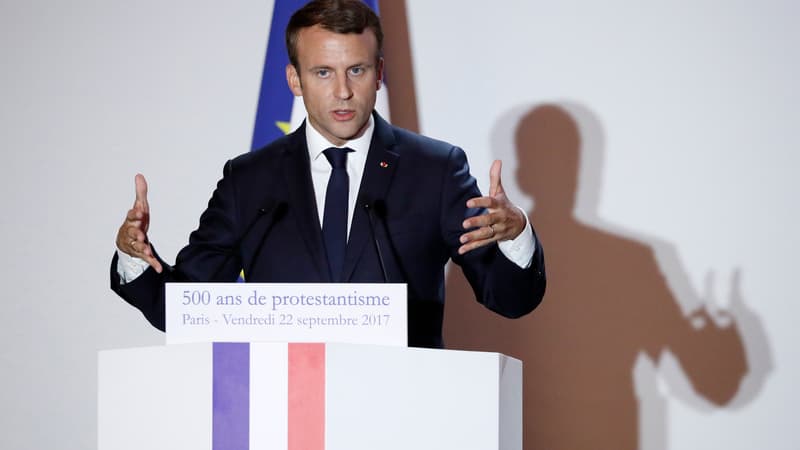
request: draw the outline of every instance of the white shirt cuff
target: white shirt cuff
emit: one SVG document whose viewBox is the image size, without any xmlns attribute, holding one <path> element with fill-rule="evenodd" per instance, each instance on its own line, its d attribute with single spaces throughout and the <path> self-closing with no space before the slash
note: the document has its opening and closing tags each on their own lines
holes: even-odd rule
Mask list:
<svg viewBox="0 0 800 450">
<path fill-rule="evenodd" d="M 526 269 L 530 267 L 535 250 L 535 238 L 527 214 L 520 208 L 525 218 L 526 222 L 524 230 L 513 240 L 499 241 L 498 246 L 502 254 L 508 259 L 513 262 L 522 269 Z"/>
<path fill-rule="evenodd" d="M 140 258 L 131 256 L 117 249 L 118 260 L 117 265 L 117 272 L 120 278 L 120 284 L 126 284 L 133 281 L 141 275 L 146 270 L 149 265 L 147 262 Z"/>
</svg>

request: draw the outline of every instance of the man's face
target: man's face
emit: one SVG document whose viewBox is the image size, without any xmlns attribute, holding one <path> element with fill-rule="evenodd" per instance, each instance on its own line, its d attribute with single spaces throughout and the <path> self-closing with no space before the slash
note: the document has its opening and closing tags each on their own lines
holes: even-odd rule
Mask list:
<svg viewBox="0 0 800 450">
<path fill-rule="evenodd" d="M 332 143 L 338 146 L 362 135 L 375 104 L 377 91 L 381 84 L 383 60 L 377 58 L 377 41 L 372 31 L 367 29 L 360 34 L 339 34 L 324 29 L 319 26 L 300 29 L 297 42 L 298 68 L 288 64 L 286 71 L 289 87 L 296 96 L 302 95 L 310 124 Z"/>
</svg>

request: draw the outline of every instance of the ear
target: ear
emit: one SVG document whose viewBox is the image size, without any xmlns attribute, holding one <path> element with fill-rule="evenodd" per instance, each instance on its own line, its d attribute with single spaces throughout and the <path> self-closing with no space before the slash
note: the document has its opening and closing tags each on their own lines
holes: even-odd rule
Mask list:
<svg viewBox="0 0 800 450">
<path fill-rule="evenodd" d="M 384 60 L 381 56 L 378 60 L 376 68 L 377 72 L 376 86 L 376 90 L 380 90 L 384 74 Z"/>
<path fill-rule="evenodd" d="M 287 64 L 286 69 L 286 73 L 287 83 L 290 89 L 295 96 L 302 96 L 302 87 L 299 74 L 296 68 L 291 64 Z"/>
</svg>

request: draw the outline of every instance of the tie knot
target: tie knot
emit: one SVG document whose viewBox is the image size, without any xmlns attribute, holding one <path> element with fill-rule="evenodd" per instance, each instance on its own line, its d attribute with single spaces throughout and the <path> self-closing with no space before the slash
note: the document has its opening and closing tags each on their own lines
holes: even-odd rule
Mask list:
<svg viewBox="0 0 800 450">
<path fill-rule="evenodd" d="M 349 148 L 343 148 L 331 147 L 323 151 L 328 161 L 334 169 L 346 168 L 347 153 L 353 150 Z"/>
</svg>

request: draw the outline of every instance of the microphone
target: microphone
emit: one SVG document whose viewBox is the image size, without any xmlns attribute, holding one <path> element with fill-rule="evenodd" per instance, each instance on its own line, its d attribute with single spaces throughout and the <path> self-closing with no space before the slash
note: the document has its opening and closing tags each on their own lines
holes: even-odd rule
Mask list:
<svg viewBox="0 0 800 450">
<path fill-rule="evenodd" d="M 271 216 L 271 220 L 262 234 L 258 244 L 253 253 L 250 263 L 250 273 L 254 273 L 254 268 L 264 244 L 267 236 L 269 235 L 273 227 L 278 221 L 282 219 L 288 210 L 288 205 L 285 201 L 281 201 L 274 205 L 273 212 Z"/>
<path fill-rule="evenodd" d="M 272 212 L 277 212 L 279 208 L 285 209 L 285 202 L 269 201 L 266 206 L 263 206 L 258 209 L 256 215 L 251 221 L 227 253 L 226 257 L 217 267 L 209 278 L 210 281 L 215 280 L 225 266 L 229 263 L 231 258 L 240 251 L 241 245 L 244 240 L 250 233 L 256 224 L 265 216 L 271 215 L 273 218 L 261 239 L 258 249 L 259 251 L 267 234 L 268 234 L 275 222 L 275 214 Z"/>
<path fill-rule="evenodd" d="M 374 243 L 385 282 L 390 282 L 382 254 L 380 242 L 375 232 L 374 220 L 376 215 L 382 225 L 386 242 L 388 246 L 389 256 L 393 258 L 394 266 L 399 273 L 400 282 L 405 282 L 407 286 L 408 298 L 419 301 L 409 301 L 407 306 L 408 316 L 409 336 L 414 336 L 420 333 L 426 335 L 433 333 L 441 334 L 441 323 L 443 311 L 441 305 L 437 303 L 423 300 L 418 291 L 413 279 L 409 276 L 404 264 L 390 234 L 387 219 L 387 208 L 385 200 L 366 201 L 363 206 L 368 215 L 370 228 L 374 239 Z M 408 342 L 413 345 L 425 342 Z"/>
<path fill-rule="evenodd" d="M 370 219 L 377 215 L 379 222 L 383 227 L 385 239 L 388 244 L 389 255 L 395 263 L 400 276 L 400 282 L 407 282 L 409 291 L 413 292 L 415 288 L 410 277 L 403 261 L 393 241 L 392 236 L 389 231 L 389 227 L 387 223 L 387 206 L 385 200 L 379 199 L 369 204 L 371 212 Z M 385 273 L 385 266 L 379 252 L 379 261 Z M 377 248 L 381 248 L 376 238 L 375 243 Z M 369 226 L 373 227 L 371 221 Z M 412 295 L 419 297 L 416 293 Z M 386 277 L 388 283 L 388 277 Z"/>
<path fill-rule="evenodd" d="M 382 251 L 380 243 L 375 232 L 374 217 L 376 209 L 379 214 L 383 212 L 379 207 L 384 204 L 379 201 L 374 202 L 366 201 L 363 206 L 368 216 L 369 228 L 377 254 L 379 263 L 382 273 L 384 283 L 389 283 L 389 278 L 386 269 L 385 263 L 382 255 Z"/>
</svg>

